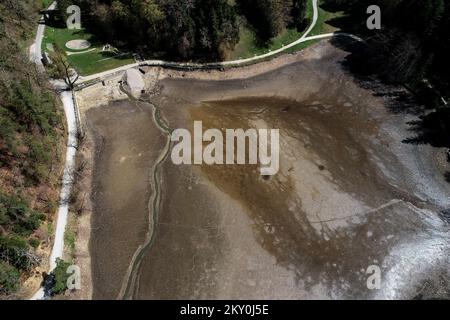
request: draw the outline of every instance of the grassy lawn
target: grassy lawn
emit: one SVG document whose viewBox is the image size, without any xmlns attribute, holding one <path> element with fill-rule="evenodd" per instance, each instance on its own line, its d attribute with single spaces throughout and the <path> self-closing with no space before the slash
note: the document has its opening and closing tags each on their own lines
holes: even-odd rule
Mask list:
<svg viewBox="0 0 450 320">
<path fill-rule="evenodd" d="M 48 8 L 50 5 L 54 0 L 42 0 L 42 7 L 44 8 Z"/>
<path fill-rule="evenodd" d="M 113 69 L 127 64 L 134 63 L 134 60 L 131 55 L 115 54 L 111 52 L 102 52 L 103 44 L 98 41 L 90 34 L 83 29 L 79 30 L 70 30 L 66 28 L 61 28 L 46 26 L 45 34 L 42 45 L 43 50 L 49 52 L 52 48 L 52 44 L 55 43 L 67 52 L 69 61 L 81 76 L 85 76 Z M 93 46 L 84 51 L 74 50 L 69 49 L 64 45 L 69 41 L 79 39 L 88 40 Z"/>
<path fill-rule="evenodd" d="M 85 76 L 109 70 L 117 68 L 121 66 L 134 63 L 135 61 L 130 54 L 118 56 L 116 55 L 111 56 L 111 54 L 103 52 L 97 49 L 97 50 L 81 54 L 67 56 L 71 64 L 76 67 L 77 71 L 82 75 Z"/>
<path fill-rule="evenodd" d="M 268 46 L 260 46 L 257 41 L 254 31 L 249 28 L 242 23 L 241 22 L 240 31 L 240 40 L 239 42 L 229 56 L 229 60 L 243 59 L 252 57 L 256 55 L 261 55 L 280 48 L 284 45 L 286 45 L 295 41 L 303 35 L 304 31 L 299 32 L 295 29 L 288 29 L 284 30 L 277 36 L 271 39 Z M 316 25 L 310 33 L 309 36 L 339 31 L 326 22 L 340 15 L 340 13 L 334 13 L 326 11 L 320 7 L 320 0 L 319 3 L 319 16 Z M 308 46 L 318 41 L 307 41 L 289 49 L 285 52 L 295 52 Z M 309 20 L 312 21 L 313 13 L 312 1 L 308 0 L 307 12 L 306 14 Z"/>
<path fill-rule="evenodd" d="M 259 45 L 256 39 L 255 32 L 242 24 L 241 23 L 240 30 L 240 41 L 235 47 L 233 51 L 230 55 L 229 60 L 243 59 L 252 57 L 256 55 L 260 55 L 280 48 L 284 45 L 286 45 L 296 40 L 301 37 L 302 33 L 303 32 L 299 32 L 295 29 L 286 29 L 281 32 L 278 36 L 271 39 L 269 45 L 265 47 Z"/>
<path fill-rule="evenodd" d="M 60 28 L 47 26 L 42 46 L 43 50 L 49 52 L 52 48 L 52 44 L 55 43 L 67 52 L 69 61 L 81 76 L 85 76 L 109 70 L 128 64 L 134 63 L 133 55 L 116 54 L 109 52 L 102 52 L 103 43 L 101 43 L 90 34 L 83 29 L 79 30 L 70 30 L 66 28 Z M 299 32 L 295 29 L 285 29 L 277 36 L 271 39 L 267 46 L 263 46 L 259 44 L 253 31 L 243 23 L 240 23 L 240 40 L 231 53 L 228 60 L 232 60 L 248 58 L 258 55 L 264 54 L 282 47 L 297 40 L 303 35 L 304 31 Z M 326 11 L 320 7 L 320 0 L 319 3 L 319 16 L 316 25 L 311 32 L 310 36 L 337 31 L 337 29 L 326 23 L 330 20 L 341 15 L 341 13 L 334 13 Z M 92 45 L 92 47 L 84 51 L 71 50 L 64 45 L 69 41 L 78 39 L 88 40 Z M 305 42 L 286 50 L 285 53 L 291 53 L 303 49 L 319 40 Z M 312 3 L 308 0 L 307 15 L 309 21 L 312 21 L 313 12 Z M 47 6 L 54 0 L 42 0 L 44 5 Z"/>
<path fill-rule="evenodd" d="M 309 35 L 310 36 L 311 36 L 339 31 L 340 30 L 336 28 L 327 23 L 329 21 L 342 15 L 344 13 L 340 12 L 335 13 L 327 11 L 320 7 L 321 1 L 319 1 L 318 12 L 318 18 L 317 22 L 315 26 Z M 311 9 L 311 17 L 312 15 L 312 4 L 308 7 L 310 11 Z"/>
<path fill-rule="evenodd" d="M 43 41 L 43 46 L 44 50 L 46 49 L 48 44 L 56 43 L 59 47 L 69 52 L 78 52 L 75 50 L 71 50 L 64 45 L 69 41 L 77 39 L 81 39 L 90 41 L 94 46 L 98 45 L 95 40 L 93 40 L 92 36 L 83 29 L 79 30 L 70 30 L 66 28 L 59 28 L 47 26 L 45 31 L 45 35 Z"/>
<path fill-rule="evenodd" d="M 336 28 L 327 23 L 329 21 L 337 17 L 342 16 L 343 12 L 337 12 L 337 13 L 326 11 L 320 7 L 320 3 L 319 2 L 318 14 L 318 18 L 317 22 L 315 26 L 310 33 L 309 36 L 319 35 L 329 33 L 340 31 Z M 301 43 L 286 50 L 285 53 L 293 53 L 306 48 L 320 41 L 320 38 L 315 40 L 311 40 Z M 312 6 L 310 8 L 312 11 Z"/>
</svg>

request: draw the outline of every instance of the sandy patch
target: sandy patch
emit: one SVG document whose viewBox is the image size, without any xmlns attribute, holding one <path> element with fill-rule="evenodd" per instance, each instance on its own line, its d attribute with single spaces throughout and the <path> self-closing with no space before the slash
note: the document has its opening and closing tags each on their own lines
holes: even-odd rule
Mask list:
<svg viewBox="0 0 450 320">
<path fill-rule="evenodd" d="M 74 50 L 85 50 L 90 48 L 91 47 L 91 43 L 89 41 L 85 40 L 71 40 L 66 43 L 66 47 L 69 49 Z"/>
</svg>

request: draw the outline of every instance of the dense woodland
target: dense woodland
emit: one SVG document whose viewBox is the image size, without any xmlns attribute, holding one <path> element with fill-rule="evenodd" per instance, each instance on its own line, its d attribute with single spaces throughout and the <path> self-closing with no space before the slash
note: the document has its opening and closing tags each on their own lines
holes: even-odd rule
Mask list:
<svg viewBox="0 0 450 320">
<path fill-rule="evenodd" d="M 366 20 L 368 16 L 366 12 L 367 7 L 375 2 L 367 0 L 326 0 L 324 5 L 345 11 L 346 16 L 335 20 L 336 24 L 348 31 L 362 35 L 368 44 L 363 51 L 359 52 L 361 56 L 361 63 L 365 64 L 366 72 L 376 72 L 380 77 L 389 82 L 408 83 L 412 85 L 419 84 L 425 78 L 434 83 L 444 96 L 450 96 L 449 74 L 445 68 L 445 59 L 449 57 L 450 51 L 449 31 L 450 23 L 450 4 L 444 0 L 381 0 L 375 1 L 381 9 L 382 30 L 368 30 L 366 26 Z"/>
<path fill-rule="evenodd" d="M 59 0 L 61 14 L 64 15 L 67 6 L 75 3 L 81 7 L 84 27 L 107 43 L 145 53 L 155 53 L 160 52 L 174 58 L 204 58 L 210 60 L 221 58 L 239 42 L 239 27 L 238 22 L 240 18 L 245 18 L 255 30 L 263 44 L 286 27 L 296 26 L 300 28 L 305 26 L 306 0 L 144 0 Z"/>
<path fill-rule="evenodd" d="M 41 258 L 37 248 L 48 241 L 49 234 L 42 223 L 51 220 L 55 211 L 58 193 L 56 184 L 60 177 L 61 157 L 64 126 L 55 96 L 47 87 L 47 80 L 37 72 L 36 67 L 30 63 L 27 55 L 29 40 L 35 33 L 40 1 L 24 0 L 1 0 L 0 5 L 0 296 L 12 294 L 19 289 L 20 280 L 25 278 Z"/>
<path fill-rule="evenodd" d="M 241 0 L 237 2 L 238 13 L 239 11 L 254 28 L 258 37 L 262 42 L 266 41 L 275 36 L 286 27 L 292 28 L 294 27 L 300 30 L 305 29 L 308 23 L 309 23 L 306 18 L 306 9 L 307 1 L 303 0 L 280 0 L 276 1 L 272 0 Z"/>
</svg>

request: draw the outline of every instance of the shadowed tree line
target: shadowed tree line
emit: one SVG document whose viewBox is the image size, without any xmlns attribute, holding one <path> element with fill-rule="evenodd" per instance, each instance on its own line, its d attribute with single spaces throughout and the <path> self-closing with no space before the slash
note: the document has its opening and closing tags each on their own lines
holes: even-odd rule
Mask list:
<svg viewBox="0 0 450 320">
<path fill-rule="evenodd" d="M 376 93 L 389 97 L 391 102 L 390 108 L 396 112 L 408 112 L 418 116 L 419 120 L 409 123 L 414 136 L 404 141 L 408 143 L 427 144 L 437 147 L 450 148 L 450 111 L 448 106 L 450 94 L 450 75 L 446 66 L 450 53 L 450 2 L 443 0 L 380 0 L 376 1 L 362 0 L 325 0 L 323 6 L 327 10 L 338 12 L 343 11 L 343 15 L 328 22 L 344 31 L 359 35 L 367 41 L 363 44 L 344 44 L 338 40 L 332 40 L 338 46 L 345 46 L 350 53 L 343 65 L 365 83 L 370 84 L 367 80 L 376 78 L 384 84 L 402 85 L 412 92 L 413 97 L 401 90 L 388 90 L 378 86 Z M 377 4 L 381 10 L 381 30 L 369 30 L 365 24 L 369 16 L 366 12 L 368 5 Z M 450 183 L 450 173 L 446 173 L 446 178 Z"/>
<path fill-rule="evenodd" d="M 303 0 L 239 0 L 237 3 L 238 10 L 247 20 L 256 31 L 257 39 L 261 44 L 264 44 L 279 33 L 284 28 L 295 28 L 299 31 L 303 30 L 309 23 L 306 14 L 307 1 Z"/>
<path fill-rule="evenodd" d="M 239 29 L 238 16 L 242 15 L 252 25 L 261 43 L 267 42 L 270 38 L 275 36 L 286 27 L 296 27 L 301 28 L 305 26 L 306 0 L 239 0 L 233 1 L 223 0 L 59 0 L 58 5 L 61 17 L 60 21 L 65 21 L 67 17 L 66 8 L 73 4 L 80 6 L 82 13 L 82 24 L 92 33 L 97 36 L 104 42 L 110 43 L 118 47 L 142 53 L 169 57 L 173 59 L 185 59 L 212 60 L 223 59 L 228 52 L 232 50 L 239 40 Z"/>
<path fill-rule="evenodd" d="M 72 0 L 58 0 L 58 7 L 65 22 L 67 16 L 65 8 L 73 4 L 80 6 L 82 15 L 81 19 L 82 25 L 103 42 L 112 44 L 117 47 L 139 52 L 145 54 L 158 54 L 182 58 L 205 56 L 217 58 L 222 55 L 238 41 L 239 30 L 237 24 L 235 8 L 229 4 L 227 0 Z"/>
</svg>

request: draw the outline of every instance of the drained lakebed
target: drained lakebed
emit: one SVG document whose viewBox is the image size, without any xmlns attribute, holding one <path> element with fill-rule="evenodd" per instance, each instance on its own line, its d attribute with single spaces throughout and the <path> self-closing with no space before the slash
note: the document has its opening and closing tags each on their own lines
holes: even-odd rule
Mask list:
<svg viewBox="0 0 450 320">
<path fill-rule="evenodd" d="M 343 70 L 341 63 L 347 53 L 323 41 L 299 54 L 284 56 L 260 65 L 219 72 L 188 72 L 148 69 L 148 74 L 158 77 L 141 102 L 123 100 L 90 109 L 84 114 L 89 132 L 95 142 L 91 152 L 95 160 L 92 176 L 92 218 L 90 248 L 94 298 L 181 299 L 296 299 L 444 297 L 448 293 L 449 227 L 439 213 L 450 205 L 450 189 L 441 175 L 422 175 L 426 162 L 428 171 L 433 169 L 435 156 L 443 150 L 402 143 L 408 136 L 406 115 L 391 113 L 386 106 L 386 98 L 376 96 Z M 280 129 L 280 168 L 275 176 L 262 176 L 257 165 L 174 165 L 166 147 L 170 131 L 181 127 L 193 131 L 194 121 L 202 121 L 204 129 Z M 369 288 L 367 280 L 375 265 L 381 272 L 380 289 Z"/>
</svg>

